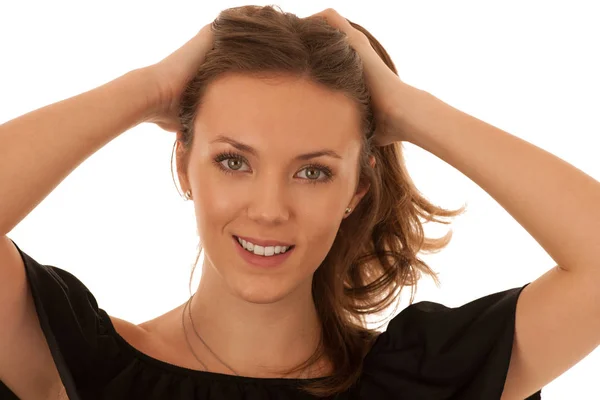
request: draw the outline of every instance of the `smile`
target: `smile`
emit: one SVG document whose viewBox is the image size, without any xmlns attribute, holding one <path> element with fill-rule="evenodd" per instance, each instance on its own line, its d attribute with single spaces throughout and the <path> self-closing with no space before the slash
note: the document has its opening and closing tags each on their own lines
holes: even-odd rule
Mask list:
<svg viewBox="0 0 600 400">
<path fill-rule="evenodd" d="M 243 248 L 247 251 L 256 255 L 262 256 L 269 257 L 285 253 L 293 248 L 295 246 L 261 246 L 250 242 L 235 236 L 234 237 Z"/>
<path fill-rule="evenodd" d="M 261 267 L 274 267 L 282 264 L 293 252 L 296 246 L 258 246 L 232 235 L 238 254 L 249 264 Z"/>
</svg>

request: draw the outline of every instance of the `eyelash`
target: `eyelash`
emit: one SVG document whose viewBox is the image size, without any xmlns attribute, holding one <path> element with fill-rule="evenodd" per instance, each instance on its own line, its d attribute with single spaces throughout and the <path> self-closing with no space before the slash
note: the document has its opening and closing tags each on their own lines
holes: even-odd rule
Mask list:
<svg viewBox="0 0 600 400">
<path fill-rule="evenodd" d="M 235 170 L 228 169 L 220 163 L 225 160 L 233 159 L 244 162 L 248 165 L 248 161 L 242 156 L 236 153 L 230 152 L 223 152 L 216 155 L 214 159 L 214 163 L 225 173 L 232 174 L 236 172 Z M 322 164 L 316 163 L 312 164 L 304 167 L 303 169 L 307 169 L 312 168 L 320 170 L 326 177 L 323 179 L 302 179 L 307 181 L 311 184 L 324 183 L 330 182 L 333 178 L 334 174 L 330 168 Z"/>
</svg>

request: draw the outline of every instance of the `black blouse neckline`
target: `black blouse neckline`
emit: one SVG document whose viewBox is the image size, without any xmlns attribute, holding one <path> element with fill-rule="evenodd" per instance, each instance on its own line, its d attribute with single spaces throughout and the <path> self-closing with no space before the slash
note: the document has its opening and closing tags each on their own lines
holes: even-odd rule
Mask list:
<svg viewBox="0 0 600 400">
<path fill-rule="evenodd" d="M 298 384 L 316 382 L 330 378 L 330 376 L 313 378 L 265 378 L 244 376 L 232 375 L 215 372 L 196 370 L 176 365 L 153 357 L 141 351 L 135 347 L 119 334 L 109 316 L 104 310 L 99 310 L 103 315 L 106 327 L 114 338 L 120 343 L 120 348 L 131 353 L 135 357 L 139 359 L 149 366 L 168 371 L 175 374 L 209 380 L 213 381 L 218 380 L 242 383 L 259 382 L 269 385 L 289 385 L 298 386 Z"/>
</svg>

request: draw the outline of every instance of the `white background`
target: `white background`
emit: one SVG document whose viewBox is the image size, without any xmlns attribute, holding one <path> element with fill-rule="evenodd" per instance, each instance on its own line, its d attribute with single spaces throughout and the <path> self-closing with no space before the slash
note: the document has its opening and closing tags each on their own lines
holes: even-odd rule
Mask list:
<svg viewBox="0 0 600 400">
<path fill-rule="evenodd" d="M 600 31 L 596 2 L 553 2 L 377 1 L 363 2 L 278 1 L 282 9 L 304 17 L 331 6 L 351 20 L 367 28 L 388 50 L 404 81 L 434 94 L 453 106 L 554 153 L 599 180 L 600 165 L 598 161 L 600 69 L 598 54 Z M 100 304 L 109 314 L 138 323 L 162 314 L 188 299 L 188 276 L 196 253 L 197 237 L 192 202 L 184 202 L 172 181 L 169 162 L 175 135 L 145 123 L 125 133 L 89 158 L 8 235 L 26 252 L 40 263 L 58 266 L 73 273 L 91 289 Z M 154 63 L 180 46 L 223 9 L 246 3 L 229 1 L 170 1 L 43 2 L 39 1 L 0 2 L 0 122 L 101 85 L 130 70 Z M 467 201 L 470 211 L 453 223 L 454 239 L 442 253 L 423 257 L 441 276 L 441 291 L 428 278 L 420 284 L 415 301 L 431 300 L 455 307 L 488 294 L 527 284 L 556 265 L 534 239 L 503 209 L 488 194 L 454 168 L 416 146 L 405 144 L 409 169 L 419 189 L 438 206 L 457 207 Z M 544 399 L 600 398 L 596 375 L 600 368 L 599 349 L 543 389 Z M 426 227 L 426 233 L 436 236 L 446 231 L 443 225 L 440 230 Z M 408 305 L 409 291 L 404 292 L 401 308 Z"/>
</svg>

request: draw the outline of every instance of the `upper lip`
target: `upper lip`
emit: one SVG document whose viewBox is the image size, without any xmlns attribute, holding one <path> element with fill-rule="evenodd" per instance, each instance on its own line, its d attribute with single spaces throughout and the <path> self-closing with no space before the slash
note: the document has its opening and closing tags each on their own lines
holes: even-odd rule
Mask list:
<svg viewBox="0 0 600 400">
<path fill-rule="evenodd" d="M 292 246 L 292 244 L 287 243 L 274 240 L 263 240 L 254 238 L 235 235 L 234 236 L 236 237 L 260 246 Z"/>
</svg>

